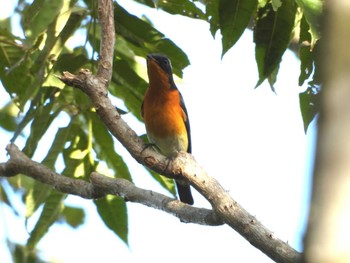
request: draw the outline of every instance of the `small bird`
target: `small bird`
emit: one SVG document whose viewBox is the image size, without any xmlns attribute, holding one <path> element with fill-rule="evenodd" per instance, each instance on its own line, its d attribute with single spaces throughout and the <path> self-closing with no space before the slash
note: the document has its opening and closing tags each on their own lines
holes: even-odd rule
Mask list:
<svg viewBox="0 0 350 263">
<path fill-rule="evenodd" d="M 169 158 L 175 156 L 178 151 L 185 151 L 191 154 L 191 148 L 190 125 L 187 111 L 181 94 L 174 83 L 171 64 L 170 60 L 165 56 L 158 54 L 149 54 L 147 57 L 147 66 L 149 82 L 149 86 L 145 94 L 141 109 L 141 113 L 144 120 L 149 141 L 156 146 L 157 150 Z M 191 205 L 194 203 L 189 184 L 183 180 L 176 180 L 177 191 L 181 201 Z"/>
</svg>

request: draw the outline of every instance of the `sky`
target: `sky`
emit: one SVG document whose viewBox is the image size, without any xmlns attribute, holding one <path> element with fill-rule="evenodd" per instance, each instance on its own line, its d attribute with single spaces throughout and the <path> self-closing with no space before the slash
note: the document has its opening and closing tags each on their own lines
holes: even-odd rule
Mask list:
<svg viewBox="0 0 350 263">
<path fill-rule="evenodd" d="M 167 14 L 159 10 L 143 8 L 131 1 L 124 0 L 118 2 L 133 14 L 146 15 L 154 23 L 155 27 L 176 43 L 188 55 L 191 65 L 185 69 L 183 79 L 175 81 L 184 98 L 191 123 L 193 155 L 198 162 L 210 175 L 218 180 L 234 199 L 266 226 L 278 237 L 300 251 L 302 247 L 302 239 L 307 213 L 315 136 L 315 123 L 311 124 L 307 134 L 304 133 L 303 124 L 300 112 L 298 94 L 306 88 L 298 86 L 299 63 L 294 54 L 288 51 L 284 55 L 275 87 L 276 94 L 271 91 L 267 82 L 254 90 L 258 77 L 252 32 L 246 31 L 236 45 L 221 59 L 221 41 L 219 33 L 214 40 L 209 31 L 209 25 L 205 22 Z M 160 211 L 137 204 L 128 203 L 129 223 L 129 247 L 103 225 L 92 201 L 70 196 L 66 200 L 67 204 L 85 207 L 87 215 L 85 224 L 75 230 L 63 224 L 55 224 L 39 244 L 38 248 L 45 259 L 58 262 L 150 262 L 212 262 L 218 258 L 233 262 L 272 262 L 269 258 L 253 247 L 237 233 L 227 226 L 212 227 L 181 223 L 177 218 Z M 9 236 L 11 240 L 25 244 L 28 237 L 23 218 L 13 216 L 5 206 L 0 206 L 0 262 L 11 262 L 5 247 L 5 235 Z M 128 164 L 137 186 L 167 194 L 123 148 L 120 144 L 116 143 L 116 149 Z M 52 142 L 52 134 L 59 128 L 68 124 L 68 118 L 63 115 L 41 142 L 41 146 Z M 12 135 L 0 130 L 0 162 L 6 161 L 7 157 L 4 149 Z M 140 135 L 145 133 L 144 125 L 128 114 L 124 117 L 131 127 Z M 209 203 L 193 189 L 195 206 L 210 208 Z M 0 107 L 10 98 L 0 86 Z M 39 212 L 28 223 L 29 230 L 34 226 Z M 44 157 L 44 153 L 40 152 L 33 157 L 38 161 Z M 12 12 L 3 7 L 0 16 Z M 20 210 L 24 211 L 24 207 L 14 198 Z M 70 45 L 75 45 L 77 38 L 71 40 Z"/>
</svg>

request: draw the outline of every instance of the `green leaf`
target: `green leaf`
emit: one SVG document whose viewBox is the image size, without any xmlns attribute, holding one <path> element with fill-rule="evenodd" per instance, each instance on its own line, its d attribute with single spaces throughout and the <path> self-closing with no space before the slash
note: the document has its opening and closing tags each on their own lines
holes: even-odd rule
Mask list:
<svg viewBox="0 0 350 263">
<path fill-rule="evenodd" d="M 12 260 L 12 262 L 17 263 L 42 263 L 46 262 L 44 260 L 40 258 L 40 254 L 38 250 L 34 249 L 29 251 L 26 247 L 21 244 L 14 243 L 9 240 L 5 240 L 7 241 L 7 245 L 11 252 Z"/>
<path fill-rule="evenodd" d="M 205 19 L 205 15 L 192 1 L 186 0 L 177 0 L 157 1 L 153 1 L 137 0 L 137 2 L 139 2 L 150 7 L 154 8 L 161 9 L 171 14 L 178 14 L 184 16 L 186 16 L 192 18 L 196 18 Z"/>
<path fill-rule="evenodd" d="M 32 250 L 41 239 L 48 231 L 50 227 L 58 218 L 63 208 L 63 201 L 66 195 L 58 192 L 54 190 L 52 190 L 44 205 L 43 210 L 33 230 L 31 231 L 30 236 L 27 242 L 27 247 Z"/>
<path fill-rule="evenodd" d="M 175 197 L 176 195 L 175 182 L 174 180 L 161 175 L 149 169 L 147 169 L 151 176 L 165 189 L 171 194 Z"/>
<path fill-rule="evenodd" d="M 320 35 L 321 29 L 320 20 L 323 10 L 323 1 L 321 0 L 296 0 L 296 2 L 302 10 L 307 22 L 308 23 L 310 27 L 311 41 L 311 47 L 312 49 L 316 42 L 320 37 Z"/>
<path fill-rule="evenodd" d="M 57 60 L 57 61 L 54 66 L 54 70 L 58 72 L 61 72 L 66 71 L 74 73 L 78 71 L 80 69 L 84 67 L 86 68 L 86 66 L 90 61 L 87 56 L 86 50 L 82 47 L 80 47 L 74 49 L 73 53 L 66 53 L 61 55 Z"/>
<path fill-rule="evenodd" d="M 30 72 L 30 70 L 33 65 L 33 61 L 28 57 L 26 59 L 18 58 L 19 55 L 24 54 L 18 49 L 16 47 L 14 52 L 8 50 L 13 48 L 11 47 L 7 48 L 3 48 L 0 45 L 0 58 L 3 57 L 4 60 L 0 59 L 0 74 L 1 81 L 4 87 L 8 94 L 12 97 L 17 97 L 14 101 L 19 108 L 23 109 L 25 103 L 24 103 L 22 98 L 26 95 L 26 91 L 25 87 L 31 86 L 35 80 L 33 76 Z"/>
<path fill-rule="evenodd" d="M 18 123 L 18 117 L 17 119 L 18 113 L 18 109 L 14 104 L 12 101 L 10 101 L 0 109 L 0 127 L 8 131 L 12 132 L 16 130 Z"/>
<path fill-rule="evenodd" d="M 112 230 L 117 236 L 127 244 L 128 244 L 128 217 L 126 203 L 122 198 L 110 195 L 105 197 L 94 201 L 98 211 L 102 219 L 108 228 Z"/>
<path fill-rule="evenodd" d="M 6 72 L 6 68 L 8 67 L 12 67 L 14 65 L 23 57 L 25 50 L 21 44 L 20 43 L 21 39 L 12 35 L 9 31 L 3 28 L 0 28 L 0 72 Z"/>
<path fill-rule="evenodd" d="M 23 12 L 22 19 L 22 25 L 30 43 L 34 43 L 34 42 L 38 36 L 46 31 L 48 27 L 57 17 L 61 10 L 63 6 L 64 0 L 57 0 L 53 1 L 49 0 L 35 0 L 31 5 L 27 6 Z"/>
<path fill-rule="evenodd" d="M 85 211 L 81 208 L 73 207 L 69 206 L 65 206 L 63 210 L 61 215 L 61 219 L 63 220 L 72 227 L 75 228 L 76 228 L 84 223 L 85 217 Z"/>
<path fill-rule="evenodd" d="M 299 96 L 300 108 L 303 120 L 305 133 L 307 132 L 307 128 L 319 111 L 320 107 L 320 90 L 318 86 L 314 86 L 310 85 L 309 86 L 305 92 L 299 94 Z"/>
<path fill-rule="evenodd" d="M 192 1 L 186 0 L 169 0 L 165 1 L 158 1 L 156 7 L 162 9 L 167 12 L 171 14 L 178 14 L 184 16 L 191 17 L 189 18 L 205 19 L 205 15 Z"/>
<path fill-rule="evenodd" d="M 146 21 L 132 15 L 119 5 L 115 3 L 115 20 L 117 36 L 122 36 L 127 42 L 130 49 L 132 49 L 135 54 L 142 57 L 146 57 L 150 53 L 162 53 L 167 56 L 172 62 L 174 73 L 181 77 L 183 68 L 190 64 L 186 54 L 170 40 L 165 37 L 165 36 Z M 97 45 L 94 49 L 98 50 Z"/>
<path fill-rule="evenodd" d="M 141 106 L 143 99 L 144 93 L 148 86 L 147 82 L 138 75 L 132 67 L 124 60 L 115 60 L 113 64 L 114 70 L 113 69 L 112 80 L 113 83 L 110 87 L 110 92 L 117 97 L 123 100 L 126 106 L 130 112 L 140 120 L 141 120 Z"/>
<path fill-rule="evenodd" d="M 63 157 L 65 165 L 65 168 L 62 174 L 66 175 L 66 176 L 88 180 L 89 174 L 94 170 L 96 165 L 93 161 L 91 157 L 91 148 L 90 144 L 89 139 L 83 127 L 87 124 L 81 119 L 74 119 L 71 129 L 70 137 L 68 140 L 69 144 L 70 145 L 63 150 Z"/>
<path fill-rule="evenodd" d="M 25 215 L 26 218 L 30 218 L 34 213 L 40 206 L 40 205 L 44 203 L 49 195 L 53 187 L 49 187 L 49 186 L 38 181 L 33 181 L 33 187 L 29 188 L 28 192 L 25 197 L 26 212 Z"/>
<path fill-rule="evenodd" d="M 113 138 L 104 125 L 94 112 L 90 112 L 88 116 L 92 121 L 92 130 L 94 142 L 93 147 L 96 153 L 98 159 L 105 161 L 108 166 L 114 170 L 116 177 L 121 178 L 128 179 L 126 180 L 132 181 L 131 175 L 127 166 L 120 155 L 116 153 L 114 146 Z"/>
<path fill-rule="evenodd" d="M 47 185 L 43 184 L 36 180 L 33 187 L 29 191 L 25 198 L 26 208 L 26 216 L 27 218 L 31 217 L 41 204 L 44 202 L 51 191 L 52 188 Z M 46 156 L 41 163 L 46 166 L 53 169 L 57 159 L 59 155 L 63 151 L 66 141 L 71 130 L 69 124 L 67 127 L 58 129 L 54 140 Z"/>
<path fill-rule="evenodd" d="M 219 1 L 209 1 L 207 2 L 206 3 L 206 14 L 208 18 L 207 18 L 209 22 L 210 26 L 210 32 L 214 38 L 217 31 L 219 28 Z"/>
<path fill-rule="evenodd" d="M 259 79 L 256 86 L 259 86 L 276 68 L 279 64 L 284 53 L 287 48 L 290 41 L 292 32 L 294 28 L 297 6 L 293 0 L 283 1 L 282 6 L 275 12 L 271 3 L 266 4 L 264 7 L 259 9 L 257 17 L 256 26 L 254 30 L 254 41 L 256 44 L 256 60 L 258 65 Z"/>
<path fill-rule="evenodd" d="M 23 151 L 28 157 L 32 157 L 35 151 L 40 140 L 47 130 L 57 115 L 58 115 L 59 111 L 57 111 L 51 114 L 51 110 L 53 109 L 54 104 L 55 103 L 51 102 L 50 103 L 37 109 L 34 116 L 34 119 L 31 125 L 31 129 L 30 134 L 27 140 L 24 148 Z"/>
<path fill-rule="evenodd" d="M 243 33 L 249 23 L 250 20 L 257 7 L 258 3 L 257 0 L 220 0 L 219 3 L 219 20 L 220 28 L 222 36 L 222 44 L 223 48 L 222 52 L 222 56 L 236 43 Z"/>
</svg>

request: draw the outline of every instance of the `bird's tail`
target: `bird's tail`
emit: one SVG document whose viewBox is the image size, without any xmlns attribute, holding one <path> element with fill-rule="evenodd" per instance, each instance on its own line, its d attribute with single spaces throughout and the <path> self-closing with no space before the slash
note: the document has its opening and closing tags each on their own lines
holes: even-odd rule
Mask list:
<svg viewBox="0 0 350 263">
<path fill-rule="evenodd" d="M 178 180 L 176 180 L 176 185 L 178 194 L 181 201 L 190 205 L 193 205 L 194 201 L 192 196 L 190 186 L 188 183 Z"/>
</svg>

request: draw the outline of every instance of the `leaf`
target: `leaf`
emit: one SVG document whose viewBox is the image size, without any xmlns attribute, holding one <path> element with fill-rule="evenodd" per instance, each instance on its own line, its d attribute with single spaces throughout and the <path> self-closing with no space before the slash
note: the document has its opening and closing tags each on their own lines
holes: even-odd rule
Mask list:
<svg viewBox="0 0 350 263">
<path fill-rule="evenodd" d="M 149 169 L 147 169 L 151 176 L 165 189 L 171 194 L 175 197 L 176 195 L 175 182 L 174 180 L 161 175 L 157 173 L 156 173 Z"/>
<path fill-rule="evenodd" d="M 18 124 L 18 117 L 17 119 L 18 113 L 18 109 L 14 104 L 12 101 L 10 101 L 0 109 L 0 127 L 4 129 L 11 132 L 15 131 Z"/>
<path fill-rule="evenodd" d="M 122 36 L 128 43 L 129 48 L 132 49 L 135 54 L 142 57 L 146 57 L 150 53 L 162 53 L 167 56 L 172 62 L 173 69 L 174 73 L 181 77 L 183 68 L 190 64 L 186 54 L 170 40 L 168 39 L 160 32 L 147 22 L 129 13 L 119 5 L 115 3 L 115 20 L 117 36 Z M 96 45 L 95 47 L 96 51 L 98 48 Z"/>
<path fill-rule="evenodd" d="M 73 73 L 84 67 L 85 65 L 89 63 L 89 59 L 87 58 L 87 54 L 83 51 L 87 51 L 83 48 L 81 47 L 79 48 L 75 48 L 73 52 L 74 53 L 66 53 L 61 55 L 57 60 L 54 66 L 54 70 L 58 72 L 68 71 Z"/>
<path fill-rule="evenodd" d="M 3 28 L 0 28 L 0 72 L 5 72 L 7 67 L 11 67 L 12 66 L 20 60 L 23 56 L 25 51 L 22 45 L 17 42 L 21 41 L 21 40 L 13 35 L 7 30 Z M 2 23 L 1 20 L 0 23 Z"/>
<path fill-rule="evenodd" d="M 306 21 L 305 16 L 303 16 L 300 23 L 300 33 L 299 42 L 300 46 L 299 50 L 300 66 L 299 85 L 301 86 L 311 75 L 313 71 L 314 68 L 313 64 L 314 60 L 314 56 L 313 53 L 311 49 L 311 36 L 309 33 L 309 26 Z"/>
<path fill-rule="evenodd" d="M 28 157 L 32 157 L 35 151 L 40 140 L 47 130 L 57 115 L 58 115 L 59 111 L 57 111 L 51 114 L 51 110 L 53 109 L 54 103 L 52 102 L 48 104 L 37 109 L 34 116 L 34 119 L 31 125 L 31 129 L 30 134 L 27 140 L 24 148 L 23 151 Z"/>
<path fill-rule="evenodd" d="M 109 229 L 110 229 L 122 240 L 128 245 L 128 217 L 126 203 L 122 198 L 110 195 L 105 197 L 94 201 L 98 211 L 103 221 Z"/>
<path fill-rule="evenodd" d="M 209 1 L 207 2 L 206 3 L 206 13 L 207 19 L 210 25 L 210 31 L 212 35 L 214 38 L 217 31 L 219 28 L 219 1 Z"/>
<path fill-rule="evenodd" d="M 61 220 L 63 220 L 72 227 L 75 228 L 76 228 L 84 223 L 85 217 L 85 211 L 81 208 L 73 207 L 69 206 L 65 206 L 61 214 Z"/>
<path fill-rule="evenodd" d="M 131 175 L 128 168 L 123 159 L 120 155 L 116 153 L 114 146 L 113 138 L 99 118 L 97 117 L 95 113 L 91 112 L 87 115 L 91 118 L 92 122 L 92 130 L 94 142 L 93 147 L 97 155 L 98 159 L 105 161 L 108 166 L 114 170 L 116 177 L 121 178 L 128 179 L 126 180 L 132 181 Z"/>
<path fill-rule="evenodd" d="M 158 8 L 163 10 L 171 14 L 178 14 L 184 16 L 186 16 L 192 18 L 196 18 L 205 19 L 205 15 L 192 1 L 186 0 L 182 0 L 152 1 L 138 0 L 136 1 L 151 7 Z"/>
<path fill-rule="evenodd" d="M 143 99 L 144 94 L 148 86 L 147 82 L 136 74 L 135 70 L 124 60 L 115 60 L 113 64 L 114 69 L 112 75 L 112 82 L 117 85 L 110 85 L 110 92 L 117 97 L 123 100 L 128 110 L 132 112 L 134 116 L 141 120 L 141 106 Z"/>
<path fill-rule="evenodd" d="M 88 180 L 88 176 L 94 169 L 95 164 L 91 160 L 91 151 L 87 134 L 84 130 L 84 126 L 87 124 L 76 119 L 74 119 L 71 129 L 70 137 L 68 140 L 68 146 L 63 151 L 63 157 L 65 165 L 65 170 L 61 173 L 70 177 L 84 179 Z"/>
<path fill-rule="evenodd" d="M 222 44 L 223 48 L 222 52 L 222 56 L 236 43 L 243 33 L 250 21 L 252 15 L 255 11 L 258 4 L 257 0 L 220 0 L 219 3 L 219 23 L 222 36 Z"/>
<path fill-rule="evenodd" d="M 259 78 L 256 87 L 260 85 L 276 68 L 279 64 L 283 55 L 289 44 L 292 32 L 294 28 L 297 6 L 293 0 L 283 1 L 282 6 L 275 12 L 271 3 L 266 4 L 264 7 L 258 10 L 256 25 L 254 32 L 254 41 L 256 44 L 256 58 L 259 74 Z"/>
<path fill-rule="evenodd" d="M 311 41 L 311 47 L 312 49 L 316 42 L 320 37 L 321 33 L 321 23 L 320 19 L 322 14 L 323 8 L 323 1 L 321 0 L 295 0 L 298 5 L 302 10 L 306 20 L 310 27 Z"/>
<path fill-rule="evenodd" d="M 318 86 L 314 86 L 310 85 L 309 86 L 305 92 L 299 94 L 299 96 L 300 108 L 303 120 L 305 133 L 307 132 L 307 128 L 319 111 L 320 107 L 320 100 L 319 102 L 320 94 L 320 90 Z"/>
<path fill-rule="evenodd" d="M 21 23 L 29 42 L 34 43 L 38 36 L 47 30 L 48 26 L 56 19 L 60 11 L 63 6 L 64 0 L 57 0 L 53 1 L 49 0 L 35 0 L 32 4 L 27 6 L 23 12 L 22 17 Z"/>
<path fill-rule="evenodd" d="M 1 81 L 4 87 L 8 94 L 12 97 L 16 97 L 15 104 L 23 110 L 24 105 L 22 99 L 26 93 L 26 89 L 22 87 L 27 87 L 31 85 L 35 80 L 33 76 L 30 72 L 33 62 L 30 58 L 22 59 L 17 57 L 21 54 L 25 54 L 18 49 L 16 47 L 14 52 L 8 49 L 13 49 L 12 47 L 2 48 L 5 46 L 0 46 L 0 58 L 5 56 L 4 60 L 0 59 L 0 75 Z M 15 60 L 19 59 L 19 61 Z"/>
<path fill-rule="evenodd" d="M 31 231 L 29 239 L 27 241 L 27 247 L 32 250 L 41 239 L 48 231 L 50 227 L 58 218 L 63 208 L 63 201 L 66 195 L 58 192 L 54 190 L 52 190 L 44 205 L 43 210 L 33 230 Z"/>
<path fill-rule="evenodd" d="M 52 188 L 36 180 L 33 187 L 29 191 L 26 196 L 25 200 L 26 208 L 26 218 L 30 218 L 38 208 L 47 198 L 50 193 Z M 55 136 L 55 138 L 46 156 L 41 163 L 46 166 L 53 169 L 57 159 L 59 155 L 63 151 L 66 141 L 71 130 L 71 126 L 69 125 L 64 128 L 59 128 Z"/>
</svg>

